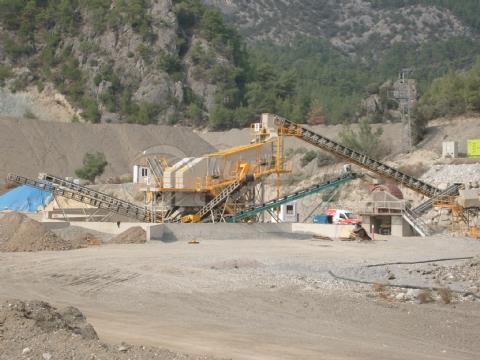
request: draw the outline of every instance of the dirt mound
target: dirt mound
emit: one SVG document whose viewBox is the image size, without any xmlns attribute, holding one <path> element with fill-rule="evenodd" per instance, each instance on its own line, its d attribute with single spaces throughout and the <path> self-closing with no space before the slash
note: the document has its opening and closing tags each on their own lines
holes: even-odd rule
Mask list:
<svg viewBox="0 0 480 360">
<path fill-rule="evenodd" d="M 93 327 L 87 323 L 83 314 L 76 308 L 72 307 L 68 307 L 60 311 L 58 311 L 47 303 L 39 301 L 25 302 L 16 300 L 5 302 L 0 308 L 0 322 L 1 334 L 3 338 L 8 337 L 9 332 L 28 332 L 34 335 L 40 333 L 50 333 L 64 330 L 81 336 L 82 338 L 92 340 L 98 340 L 98 337 Z"/>
<path fill-rule="evenodd" d="M 86 359 L 182 359 L 186 360 L 195 359 L 201 359 L 208 360 L 208 357 L 191 357 L 186 355 L 174 353 L 167 350 L 137 346 L 131 346 L 124 344 L 118 346 L 105 344 L 99 341 L 96 331 L 86 320 L 85 316 L 76 307 L 69 307 L 59 310 L 44 302 L 38 301 L 25 302 L 18 300 L 11 300 L 0 305 L 0 356 L 0 360 L 15 359 Z"/>
<path fill-rule="evenodd" d="M 137 227 L 133 227 L 128 229 L 120 234 L 116 236 L 111 239 L 110 243 L 115 244 L 142 244 L 146 242 L 146 233 L 144 229 L 138 226 Z"/>
<path fill-rule="evenodd" d="M 0 215 L 0 251 L 8 252 L 33 251 L 45 251 L 70 250 L 74 248 L 73 244 L 66 241 L 49 230 L 42 224 L 20 213 L 8 213 Z"/>
<path fill-rule="evenodd" d="M 56 235 L 70 242 L 79 246 L 95 245 L 99 245 L 106 242 L 112 238 L 111 234 L 101 232 L 90 229 L 88 229 L 78 226 L 73 226 L 71 225 L 66 227 L 52 230 Z"/>
</svg>

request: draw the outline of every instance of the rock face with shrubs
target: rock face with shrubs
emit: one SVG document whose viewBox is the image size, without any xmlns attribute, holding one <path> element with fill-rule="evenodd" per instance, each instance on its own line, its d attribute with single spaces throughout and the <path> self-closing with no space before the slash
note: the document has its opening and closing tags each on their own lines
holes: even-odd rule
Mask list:
<svg viewBox="0 0 480 360">
<path fill-rule="evenodd" d="M 71 121 L 110 122 L 124 122 L 144 124 L 191 122 L 201 123 L 205 121 L 205 115 L 216 102 L 217 90 L 227 90 L 233 93 L 241 91 L 235 77 L 243 70 L 239 68 L 243 51 L 240 39 L 234 30 L 224 24 L 222 17 L 218 11 L 205 7 L 200 0 L 138 0 L 130 1 L 108 0 L 89 1 L 69 0 L 26 1 L 16 0 L 1 0 L 0 8 L 0 87 L 4 86 L 13 93 L 20 91 L 29 91 L 35 87 L 40 92 L 52 86 L 67 99 L 69 105 L 78 110 Z"/>
</svg>

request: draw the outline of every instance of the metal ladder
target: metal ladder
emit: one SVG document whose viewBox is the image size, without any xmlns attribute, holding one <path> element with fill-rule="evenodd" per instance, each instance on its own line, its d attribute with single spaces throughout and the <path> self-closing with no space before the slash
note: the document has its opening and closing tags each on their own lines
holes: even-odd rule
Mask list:
<svg viewBox="0 0 480 360">
<path fill-rule="evenodd" d="M 413 213 L 417 216 L 420 216 L 425 213 L 433 207 L 433 200 L 434 199 L 430 198 L 419 205 L 413 209 L 412 208 Z M 462 185 L 463 184 L 454 184 L 449 187 L 443 191 L 436 195 L 436 197 L 440 196 L 457 195 Z"/>
<path fill-rule="evenodd" d="M 432 234 L 432 232 L 428 225 L 419 217 L 415 216 L 417 215 L 410 209 L 406 208 L 402 211 L 402 215 L 405 220 L 423 237 L 424 237 L 428 236 Z"/>
<path fill-rule="evenodd" d="M 247 179 L 237 180 L 223 189 L 219 194 L 198 211 L 195 215 L 199 221 L 205 218 L 209 213 L 220 205 L 227 201 L 229 197 L 237 191 L 246 183 L 254 179 Z"/>
<path fill-rule="evenodd" d="M 373 172 L 383 177 L 389 178 L 419 193 L 431 198 L 441 193 L 441 190 L 418 179 L 401 172 L 396 169 L 357 151 L 351 149 L 304 127 L 291 121 L 276 116 L 276 122 L 279 127 L 280 135 L 293 136 L 324 150 L 334 155 Z"/>
<path fill-rule="evenodd" d="M 147 162 L 149 166 L 157 184 L 161 184 L 162 183 L 163 175 L 163 171 L 162 167 L 160 163 L 157 159 L 151 158 L 147 158 Z"/>
<path fill-rule="evenodd" d="M 270 210 L 279 206 L 310 195 L 324 191 L 331 188 L 335 188 L 344 184 L 356 178 L 355 174 L 350 172 L 342 175 L 341 176 L 316 185 L 311 186 L 291 194 L 271 200 L 265 203 L 256 205 L 232 215 L 225 217 L 227 222 L 235 223 L 246 218 L 254 216 L 262 212 Z"/>
<path fill-rule="evenodd" d="M 51 192 L 55 195 L 70 199 L 89 205 L 102 209 L 144 222 L 155 222 L 155 215 L 148 209 L 119 199 L 111 196 L 65 180 L 61 178 L 46 174 L 42 174 L 39 180 L 30 179 L 25 177 L 14 174 L 8 174 L 7 179 L 18 184 L 31 186 L 37 188 Z"/>
</svg>

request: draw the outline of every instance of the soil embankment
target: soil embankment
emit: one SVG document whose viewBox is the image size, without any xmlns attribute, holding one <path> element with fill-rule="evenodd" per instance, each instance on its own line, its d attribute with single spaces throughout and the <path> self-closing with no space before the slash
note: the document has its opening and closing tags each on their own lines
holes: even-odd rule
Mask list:
<svg viewBox="0 0 480 360">
<path fill-rule="evenodd" d="M 188 128 L 151 125 L 146 126 L 127 124 L 106 124 L 58 123 L 27 119 L 0 118 L 0 182 L 3 181 L 8 172 L 12 172 L 31 177 L 36 177 L 39 172 L 46 172 L 61 176 L 74 176 L 75 169 L 81 167 L 85 153 L 98 151 L 104 153 L 109 163 L 105 171 L 104 177 L 118 176 L 131 173 L 131 167 L 136 159 L 146 150 L 179 158 L 189 156 L 197 156 L 214 151 L 213 147 Z"/>
</svg>

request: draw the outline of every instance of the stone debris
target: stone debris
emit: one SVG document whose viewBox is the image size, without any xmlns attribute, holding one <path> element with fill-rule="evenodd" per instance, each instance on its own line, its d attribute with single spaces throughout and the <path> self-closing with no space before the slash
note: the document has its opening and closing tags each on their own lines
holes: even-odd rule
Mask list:
<svg viewBox="0 0 480 360">
<path fill-rule="evenodd" d="M 480 187 L 480 163 L 476 163 L 474 164 L 446 165 L 432 165 L 428 171 L 421 177 L 422 180 L 433 185 L 445 188 L 454 183 L 461 183 L 465 184 L 470 188 L 476 189 Z"/>
<path fill-rule="evenodd" d="M 146 232 L 141 226 L 137 226 L 128 229 L 120 234 L 114 237 L 110 241 L 110 243 L 115 244 L 142 244 L 146 242 Z"/>
<path fill-rule="evenodd" d="M 152 347 L 128 345 L 124 343 L 118 346 L 111 345 L 100 342 L 94 328 L 87 322 L 85 317 L 77 308 L 69 307 L 62 309 L 58 309 L 45 302 L 39 301 L 26 302 L 18 300 L 10 300 L 0 304 L 0 359 L 17 359 L 21 358 L 49 360 L 62 359 L 97 359 L 106 360 L 115 359 L 119 360 L 136 359 L 148 360 L 152 359 L 167 360 L 215 360 L 207 356 L 192 356 Z"/>
<path fill-rule="evenodd" d="M 424 303 L 440 301 L 446 304 L 467 301 L 477 301 L 479 300 L 470 294 L 480 295 L 480 257 L 465 261 L 461 264 L 449 265 L 439 265 L 436 263 L 425 264 L 420 267 L 416 266 L 415 268 L 403 269 L 404 273 L 408 274 L 409 278 L 402 277 L 401 284 L 422 284 L 422 286 L 437 288 L 431 292 L 419 289 L 411 289 L 393 288 L 385 286 L 380 286 L 381 290 L 379 293 L 378 287 L 372 289 L 377 292 L 378 297 L 403 302 L 415 302 Z M 397 279 L 390 269 L 385 269 L 385 274 L 389 280 Z M 464 294 L 454 291 L 453 289 L 464 292 Z"/>
<path fill-rule="evenodd" d="M 13 212 L 9 213 L 0 214 L 0 251 L 7 252 L 22 252 L 49 251 L 70 250 L 75 248 L 73 244 L 65 240 L 46 228 L 43 224 L 34 220 L 23 214 Z M 82 247 L 77 244 L 77 248 Z"/>
</svg>

